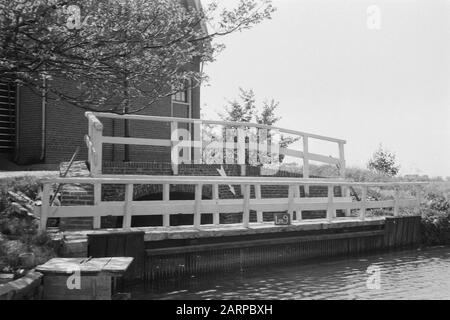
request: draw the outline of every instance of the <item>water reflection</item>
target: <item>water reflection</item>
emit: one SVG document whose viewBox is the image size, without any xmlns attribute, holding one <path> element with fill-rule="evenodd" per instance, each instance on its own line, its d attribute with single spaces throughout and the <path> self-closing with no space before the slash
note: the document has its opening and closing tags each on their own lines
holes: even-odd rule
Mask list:
<svg viewBox="0 0 450 320">
<path fill-rule="evenodd" d="M 413 250 L 367 255 L 363 257 L 355 257 L 326 261 L 302 262 L 282 266 L 278 265 L 259 268 L 237 273 L 222 274 L 206 277 L 192 278 L 181 281 L 167 281 L 163 283 L 154 283 L 145 289 L 142 285 L 132 288 L 132 296 L 136 299 L 450 299 L 450 247 L 439 247 L 425 250 Z M 366 271 L 369 266 L 378 266 L 380 270 L 380 289 L 369 289 L 366 284 L 369 275 Z"/>
</svg>

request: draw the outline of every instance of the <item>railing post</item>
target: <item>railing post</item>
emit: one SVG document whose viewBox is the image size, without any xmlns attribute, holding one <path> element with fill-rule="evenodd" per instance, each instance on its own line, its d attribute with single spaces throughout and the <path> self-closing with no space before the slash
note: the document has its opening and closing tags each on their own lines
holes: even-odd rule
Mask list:
<svg viewBox="0 0 450 320">
<path fill-rule="evenodd" d="M 202 124 L 201 120 L 199 120 L 194 123 L 193 127 L 194 131 L 193 158 L 193 163 L 196 164 L 201 164 L 203 163 L 202 158 L 203 144 L 202 146 L 203 141 L 202 138 Z"/>
<path fill-rule="evenodd" d="M 365 220 L 366 215 L 366 211 L 367 193 L 367 186 L 364 186 L 360 189 L 362 190 L 361 199 L 360 220 Z"/>
<path fill-rule="evenodd" d="M 261 185 L 258 184 L 254 186 L 255 190 L 255 198 L 258 200 L 262 199 L 261 190 Z M 259 223 L 263 223 L 263 212 L 258 210 L 257 213 L 257 222 Z"/>
<path fill-rule="evenodd" d="M 343 141 L 338 143 L 339 147 L 339 174 L 342 179 L 346 179 L 346 167 L 345 158 L 344 145 Z M 341 186 L 341 192 L 343 197 L 350 197 L 350 192 L 349 187 L 345 186 Z M 350 216 L 351 214 L 351 209 L 345 209 L 345 216 Z"/>
<path fill-rule="evenodd" d="M 101 190 L 102 186 L 101 183 L 96 183 L 93 185 L 94 191 L 94 206 L 99 206 L 101 202 Z M 100 229 L 101 227 L 101 216 L 97 215 L 95 215 L 93 221 L 93 228 L 96 229 Z"/>
<path fill-rule="evenodd" d="M 44 183 L 43 188 L 43 190 L 41 202 L 41 211 L 40 222 L 39 226 L 41 231 L 45 231 L 47 226 L 47 222 L 50 208 L 50 201 L 51 185 L 48 183 Z"/>
<path fill-rule="evenodd" d="M 300 207 L 298 205 L 295 211 L 296 213 L 296 219 L 297 221 L 301 221 L 302 219 L 302 211 Z M 296 185 L 294 189 L 294 198 L 296 199 L 300 199 L 300 185 Z"/>
<path fill-rule="evenodd" d="M 290 217 L 290 221 L 293 221 L 294 205 L 294 198 L 295 194 L 294 187 L 293 185 L 289 185 L 288 192 L 288 213 Z"/>
<path fill-rule="evenodd" d="M 202 206 L 201 208 L 202 194 L 202 184 L 199 183 L 195 185 L 195 199 L 194 218 L 194 228 L 195 228 L 199 229 L 201 224 L 201 214 Z"/>
<path fill-rule="evenodd" d="M 334 187 L 333 185 L 329 185 L 328 188 L 328 198 L 327 215 L 327 219 L 330 223 L 335 216 L 334 201 Z"/>
<path fill-rule="evenodd" d="M 123 228 L 131 228 L 132 212 L 133 206 L 132 208 L 133 198 L 133 184 L 126 184 L 125 187 L 125 198 L 124 211 Z"/>
<path fill-rule="evenodd" d="M 219 185 L 217 184 L 213 184 L 212 187 L 212 197 L 216 204 L 213 214 L 213 224 L 215 225 L 219 225 L 220 223 L 220 218 L 219 203 L 218 205 L 219 199 Z"/>
<path fill-rule="evenodd" d="M 178 124 L 176 121 L 172 121 L 171 124 L 171 156 L 172 170 L 174 175 L 178 175 L 179 154 L 179 149 L 178 145 L 179 141 L 178 132 Z"/>
<path fill-rule="evenodd" d="M 394 217 L 400 216 L 399 215 L 399 191 L 398 187 L 396 187 L 394 193 Z"/>
<path fill-rule="evenodd" d="M 244 190 L 244 194 L 243 213 L 243 225 L 246 229 L 247 228 L 249 227 L 250 209 L 250 185 L 248 184 L 244 184 L 243 188 Z"/>
<path fill-rule="evenodd" d="M 342 193 L 343 192 L 344 192 L 343 196 L 347 198 L 351 198 L 351 194 L 350 189 L 349 187 L 344 187 L 343 191 L 341 188 Z M 347 217 L 351 216 L 351 209 L 345 209 L 345 216 Z"/>
<path fill-rule="evenodd" d="M 165 204 L 169 204 L 170 198 L 170 184 L 166 183 L 167 184 L 163 184 L 163 201 L 167 203 Z M 163 215 L 163 226 L 165 227 L 169 227 L 170 225 L 170 215 L 166 213 L 166 214 Z"/>
<path fill-rule="evenodd" d="M 308 179 L 309 177 L 309 144 L 308 137 L 307 135 L 303 135 L 303 178 Z M 305 198 L 309 196 L 309 187 L 308 185 L 304 185 L 305 194 Z"/>
<path fill-rule="evenodd" d="M 90 130 L 89 129 L 92 145 L 95 153 L 91 159 L 90 166 L 91 164 L 91 173 L 94 177 L 102 174 L 102 150 L 103 140 L 102 142 L 103 134 L 103 126 L 92 114 L 89 118 Z"/>
<path fill-rule="evenodd" d="M 93 135 L 94 129 L 93 124 L 89 116 L 88 118 L 88 133 L 87 137 L 85 137 L 86 144 L 88 149 L 88 161 L 90 165 L 91 169 L 91 172 L 93 172 L 96 164 L 95 163 L 95 158 L 93 142 Z"/>
<path fill-rule="evenodd" d="M 345 143 L 341 142 L 339 144 L 339 173 L 341 178 L 345 178 L 346 170 L 345 156 L 344 149 L 344 144 Z"/>
</svg>

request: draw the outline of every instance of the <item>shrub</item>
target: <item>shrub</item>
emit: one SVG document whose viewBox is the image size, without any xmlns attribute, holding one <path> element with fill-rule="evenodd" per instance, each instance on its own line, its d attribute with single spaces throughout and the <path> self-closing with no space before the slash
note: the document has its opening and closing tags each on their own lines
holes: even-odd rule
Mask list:
<svg viewBox="0 0 450 320">
<path fill-rule="evenodd" d="M 442 245 L 450 243 L 450 224 L 449 217 L 450 217 L 448 212 L 444 212 L 429 208 L 425 208 L 423 211 L 422 228 L 422 237 L 424 245 Z"/>
<path fill-rule="evenodd" d="M 42 179 L 32 176 L 24 176 L 20 177 L 1 179 L 0 190 L 0 212 L 6 209 L 7 202 L 6 200 L 8 191 L 16 191 L 14 192 L 20 191 L 27 195 L 30 199 L 36 199 L 40 189 L 43 187 L 39 180 Z"/>
<path fill-rule="evenodd" d="M 372 157 L 369 161 L 368 166 L 369 169 L 375 171 L 376 173 L 392 177 L 397 175 L 399 171 L 400 167 L 396 163 L 396 158 L 395 154 L 390 152 L 386 150 L 380 145 L 378 149 L 375 152 Z"/>
<path fill-rule="evenodd" d="M 30 199 L 36 199 L 41 187 L 40 178 L 29 176 L 24 177 L 3 179 L 0 188 L 0 217 L 0 270 L 5 269 L 9 271 L 13 271 L 21 266 L 19 257 L 22 253 L 31 252 L 35 254 L 35 260 L 36 264 L 40 264 L 44 263 L 49 259 L 56 256 L 56 249 L 54 243 L 46 232 L 39 232 L 38 227 L 37 220 L 24 213 L 17 214 L 10 210 L 7 200 L 8 191 L 20 191 L 27 195 Z"/>
</svg>

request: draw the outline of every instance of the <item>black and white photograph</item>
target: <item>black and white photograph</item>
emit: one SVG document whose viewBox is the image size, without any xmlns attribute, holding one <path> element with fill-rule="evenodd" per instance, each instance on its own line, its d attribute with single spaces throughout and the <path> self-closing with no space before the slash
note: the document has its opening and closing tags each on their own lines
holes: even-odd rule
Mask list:
<svg viewBox="0 0 450 320">
<path fill-rule="evenodd" d="M 281 315 L 281 300 L 450 300 L 450 0 L 0 0 L 0 300 L 113 300 L 151 300 L 151 313 L 180 319 L 225 318 L 248 319 Z M 0 310 L 11 302 L 0 301 Z"/>
</svg>

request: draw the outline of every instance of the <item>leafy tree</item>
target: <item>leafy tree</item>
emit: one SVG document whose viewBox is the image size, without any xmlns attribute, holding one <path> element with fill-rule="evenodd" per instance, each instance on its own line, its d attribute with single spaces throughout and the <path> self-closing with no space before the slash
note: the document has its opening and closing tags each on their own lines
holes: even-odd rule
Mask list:
<svg viewBox="0 0 450 320">
<path fill-rule="evenodd" d="M 220 9 L 215 1 L 202 10 L 194 5 L 184 6 L 181 1 L 165 0 L 76 0 L 0 0 L 0 74 L 3 80 L 9 80 L 21 85 L 25 85 L 38 92 L 45 90 L 49 99 L 61 100 L 86 110 L 123 114 L 136 113 L 151 106 L 154 102 L 190 87 L 197 86 L 208 78 L 202 71 L 190 70 L 187 66 L 193 62 L 203 63 L 212 62 L 216 54 L 223 49 L 223 45 L 210 43 L 212 39 L 249 28 L 270 17 L 274 9 L 269 0 L 240 0 L 233 9 Z M 70 79 L 76 86 L 76 90 L 58 79 Z M 129 123 L 125 120 L 125 136 L 129 136 Z M 133 102 L 144 97 L 146 104 L 140 105 Z M 210 33 L 205 29 L 206 24 L 210 29 Z"/>
<path fill-rule="evenodd" d="M 260 114 L 256 114 L 256 122 L 260 124 L 273 125 L 281 119 L 281 117 L 277 117 L 275 114 L 276 110 L 279 105 L 279 102 L 277 102 L 273 99 L 269 101 L 266 100 L 263 102 L 263 106 L 261 111 Z"/>
<path fill-rule="evenodd" d="M 256 119 L 257 123 L 273 126 L 282 118 L 276 115 L 276 110 L 280 103 L 273 100 L 267 101 L 267 100 L 263 102 L 263 106 L 261 111 L 259 115 L 256 115 Z M 288 148 L 288 146 L 294 143 L 300 139 L 300 137 L 296 137 L 286 136 L 281 134 L 279 143 L 281 148 Z M 279 158 L 280 163 L 284 161 L 285 155 L 280 153 Z"/>
<path fill-rule="evenodd" d="M 242 88 L 239 88 L 239 100 L 236 99 L 228 101 L 229 106 L 225 106 L 225 113 L 219 113 L 219 117 L 224 121 L 237 122 L 250 122 L 254 119 L 255 115 L 256 108 L 255 101 L 255 95 L 253 90 L 246 90 Z"/>
<path fill-rule="evenodd" d="M 79 90 L 69 90 L 66 86 L 48 85 L 45 89 L 57 98 L 88 110 L 121 113 L 136 113 L 156 101 L 185 89 L 187 80 L 191 80 L 192 86 L 196 86 L 207 77 L 203 72 L 189 70 L 185 67 L 194 61 L 211 62 L 223 46 L 219 44 L 211 45 L 211 39 L 249 28 L 271 16 L 274 9 L 268 0 L 241 0 L 235 8 L 218 12 L 218 5 L 214 2 L 202 10 L 183 6 L 181 1 L 165 0 L 110 0 L 106 1 L 88 0 L 69 1 L 63 0 L 0 0 L 0 75 L 19 84 L 24 84 L 38 90 L 44 89 L 43 76 L 49 79 L 63 77 L 75 81 Z M 135 98 L 146 97 L 149 102 L 146 106 L 135 108 L 131 103 Z M 204 27 L 207 23 L 212 29 L 208 34 Z"/>
<path fill-rule="evenodd" d="M 255 123 L 273 126 L 282 118 L 276 115 L 276 114 L 279 103 L 273 99 L 269 100 L 264 100 L 262 104 L 262 108 L 259 110 L 256 105 L 255 95 L 253 90 L 246 90 L 242 88 L 239 88 L 239 99 L 230 100 L 228 101 L 229 105 L 224 107 L 225 113 L 219 114 L 222 120 L 236 122 L 248 122 L 257 121 Z M 293 143 L 299 140 L 300 138 L 295 138 L 282 135 L 280 137 L 280 148 L 286 148 Z M 281 163 L 284 159 L 284 155 L 279 154 L 279 160 Z M 270 129 L 268 133 L 270 136 Z"/>
<path fill-rule="evenodd" d="M 374 153 L 368 164 L 368 168 L 373 171 L 377 173 L 386 175 L 392 177 L 397 175 L 399 171 L 400 166 L 396 164 L 396 158 L 395 154 L 383 149 L 381 144 L 378 149 Z"/>
</svg>

